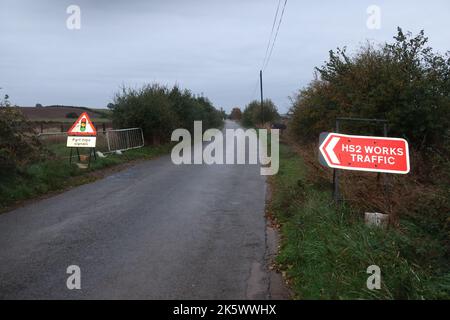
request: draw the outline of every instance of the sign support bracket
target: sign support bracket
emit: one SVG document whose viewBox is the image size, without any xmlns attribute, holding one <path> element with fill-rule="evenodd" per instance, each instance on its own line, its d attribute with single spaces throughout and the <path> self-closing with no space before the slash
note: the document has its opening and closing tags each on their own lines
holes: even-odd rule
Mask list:
<svg viewBox="0 0 450 320">
<path fill-rule="evenodd" d="M 72 147 L 70 147 L 70 152 L 69 161 L 70 165 L 72 162 L 72 152 L 74 148 Z M 78 161 L 82 161 L 80 160 L 80 156 L 79 149 L 77 148 L 75 148 L 76 150 Z"/>
<path fill-rule="evenodd" d="M 92 153 L 94 155 L 94 159 L 97 160 L 96 152 L 96 148 L 90 148 L 89 154 L 88 169 L 90 166 Z"/>
<path fill-rule="evenodd" d="M 339 203 L 339 202 L 341 199 L 339 187 L 339 173 L 338 169 L 334 168 L 333 171 L 333 196 L 335 203 Z M 335 130 L 336 128 L 336 133 L 340 133 L 340 119 L 338 118 L 336 118 L 336 123 Z"/>
<path fill-rule="evenodd" d="M 383 124 L 383 133 L 384 137 L 387 137 L 388 131 L 388 121 L 384 119 L 378 119 L 360 118 L 340 117 L 336 117 L 335 127 L 336 133 L 340 133 L 340 127 L 341 121 L 353 121 L 358 122 L 377 123 Z M 340 193 L 339 182 L 339 169 L 333 168 L 333 197 L 336 204 L 343 200 Z M 383 187 L 385 196 L 386 198 L 388 193 L 387 188 L 386 173 L 383 178 Z M 378 181 L 380 177 L 380 173 L 378 173 Z"/>
</svg>

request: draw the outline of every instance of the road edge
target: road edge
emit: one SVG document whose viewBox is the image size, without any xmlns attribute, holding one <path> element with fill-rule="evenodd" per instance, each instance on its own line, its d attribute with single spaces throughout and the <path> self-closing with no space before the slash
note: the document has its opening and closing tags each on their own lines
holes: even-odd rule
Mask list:
<svg viewBox="0 0 450 320">
<path fill-rule="evenodd" d="M 265 218 L 266 222 L 265 229 L 266 251 L 265 256 L 266 264 L 268 275 L 268 299 L 273 300 L 292 300 L 293 294 L 282 274 L 277 269 L 275 260 L 279 252 L 280 245 L 281 241 L 279 229 L 279 225 L 270 213 L 268 209 L 272 200 L 272 186 L 270 182 L 266 181 L 265 213 Z"/>
</svg>

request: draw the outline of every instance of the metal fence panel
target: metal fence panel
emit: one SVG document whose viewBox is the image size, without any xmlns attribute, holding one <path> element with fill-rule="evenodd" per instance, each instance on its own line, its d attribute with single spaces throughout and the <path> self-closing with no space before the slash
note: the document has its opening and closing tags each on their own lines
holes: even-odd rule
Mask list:
<svg viewBox="0 0 450 320">
<path fill-rule="evenodd" d="M 110 130 L 106 131 L 106 136 L 108 148 L 109 152 L 119 151 L 123 151 L 133 149 L 140 148 L 144 146 L 144 140 L 143 133 L 141 128 L 128 128 L 126 129 L 122 129 Z"/>
<path fill-rule="evenodd" d="M 125 129 L 121 129 L 102 131 L 97 132 L 97 141 L 96 150 L 100 151 L 104 153 L 109 153 L 117 151 L 124 151 L 132 149 L 140 148 L 144 146 L 144 140 L 143 133 L 141 128 L 127 128 Z M 45 132 L 37 134 L 38 139 L 51 150 L 55 150 L 59 153 L 64 153 L 64 151 L 67 139 L 67 132 Z"/>
</svg>

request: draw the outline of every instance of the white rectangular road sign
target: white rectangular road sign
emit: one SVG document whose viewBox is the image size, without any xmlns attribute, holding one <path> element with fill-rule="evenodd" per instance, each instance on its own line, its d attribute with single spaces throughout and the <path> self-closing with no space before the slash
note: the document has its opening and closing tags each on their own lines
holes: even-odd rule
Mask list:
<svg viewBox="0 0 450 320">
<path fill-rule="evenodd" d="M 67 147 L 80 147 L 80 148 L 84 147 L 91 148 L 95 148 L 96 144 L 96 137 L 94 136 L 68 136 L 67 139 Z"/>
</svg>

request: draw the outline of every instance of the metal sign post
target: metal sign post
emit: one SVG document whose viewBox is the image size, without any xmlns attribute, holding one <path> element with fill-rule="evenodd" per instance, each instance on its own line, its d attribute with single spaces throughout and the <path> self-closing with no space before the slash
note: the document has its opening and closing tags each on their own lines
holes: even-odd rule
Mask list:
<svg viewBox="0 0 450 320">
<path fill-rule="evenodd" d="M 335 167 L 333 170 L 333 197 L 335 202 L 337 203 L 341 200 L 339 186 L 339 172 Z M 340 127 L 340 121 L 338 117 L 336 120 L 335 130 L 336 128 L 336 133 L 339 133 Z"/>
</svg>

